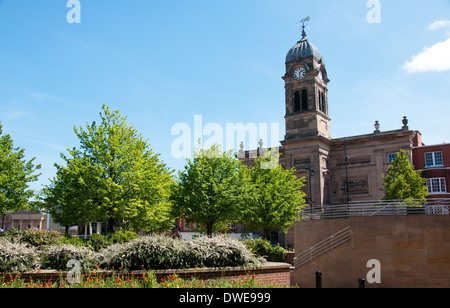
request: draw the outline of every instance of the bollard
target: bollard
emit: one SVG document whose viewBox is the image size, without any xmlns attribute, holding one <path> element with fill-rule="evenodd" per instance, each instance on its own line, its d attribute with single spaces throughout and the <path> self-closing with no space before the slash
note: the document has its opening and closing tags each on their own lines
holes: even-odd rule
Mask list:
<svg viewBox="0 0 450 308">
<path fill-rule="evenodd" d="M 359 288 L 365 288 L 365 280 L 364 278 L 360 278 L 358 281 L 359 285 Z"/>
<path fill-rule="evenodd" d="M 322 288 L 322 273 L 319 271 L 317 271 L 316 274 L 316 288 Z"/>
</svg>

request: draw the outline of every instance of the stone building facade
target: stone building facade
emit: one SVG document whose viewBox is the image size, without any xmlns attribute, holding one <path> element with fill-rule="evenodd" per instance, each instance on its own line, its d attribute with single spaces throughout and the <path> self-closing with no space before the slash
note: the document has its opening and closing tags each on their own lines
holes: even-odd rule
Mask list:
<svg viewBox="0 0 450 308">
<path fill-rule="evenodd" d="M 0 217 L 0 228 L 4 230 L 9 230 L 14 228 L 18 230 L 34 229 L 37 230 L 47 230 L 47 225 L 48 215 L 46 214 L 35 211 L 20 210 L 14 213 L 10 213 L 9 215 L 3 216 Z"/>
<path fill-rule="evenodd" d="M 307 40 L 305 31 L 303 31 L 301 40 L 294 45 L 289 51 L 286 58 L 286 74 L 282 77 L 285 83 L 285 101 L 286 113 L 285 117 L 286 131 L 285 137 L 279 150 L 281 154 L 280 163 L 283 167 L 288 169 L 295 168 L 297 176 L 306 178 L 305 192 L 308 196 L 307 202 L 314 210 L 321 211 L 326 210 L 328 205 L 345 204 L 352 201 L 368 201 L 383 198 L 383 174 L 386 174 L 388 166 L 400 150 L 408 150 L 412 156 L 412 149 L 422 145 L 420 132 L 409 129 L 407 118 L 399 119 L 399 129 L 391 131 L 380 131 L 380 124 L 376 120 L 373 133 L 335 139 L 331 138 L 331 132 L 329 108 L 328 85 L 330 81 L 323 57 L 317 48 Z M 253 164 L 253 158 L 249 157 L 250 152 L 246 152 L 245 156 L 242 160 L 247 164 Z"/>
</svg>

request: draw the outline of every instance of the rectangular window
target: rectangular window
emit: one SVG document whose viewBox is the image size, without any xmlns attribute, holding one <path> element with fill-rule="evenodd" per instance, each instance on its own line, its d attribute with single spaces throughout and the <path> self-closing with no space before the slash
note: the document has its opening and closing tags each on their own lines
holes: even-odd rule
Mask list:
<svg viewBox="0 0 450 308">
<path fill-rule="evenodd" d="M 426 167 L 443 166 L 443 159 L 442 152 L 431 152 L 429 153 L 425 153 L 425 159 Z"/>
<path fill-rule="evenodd" d="M 229 229 L 233 230 L 237 229 L 237 225 L 234 223 L 228 223 Z"/>
<path fill-rule="evenodd" d="M 324 93 L 321 94 L 322 100 L 322 112 L 326 113 L 327 112 L 326 109 L 326 102 Z"/>
<path fill-rule="evenodd" d="M 395 153 L 393 154 L 388 154 L 388 163 L 390 164 L 395 160 L 397 159 L 397 155 L 399 154 Z"/>
<path fill-rule="evenodd" d="M 294 104 L 295 112 L 299 112 L 300 110 L 300 94 L 297 90 L 297 92 L 295 92 L 294 99 Z"/>
<path fill-rule="evenodd" d="M 430 194 L 437 193 L 446 193 L 446 179 L 444 178 L 433 178 L 431 179 L 427 179 L 426 182 L 427 187 Z"/>
<path fill-rule="evenodd" d="M 304 111 L 308 110 L 308 95 L 307 90 L 303 90 L 302 93 L 302 111 Z"/>
<path fill-rule="evenodd" d="M 271 244 L 275 244 L 279 243 L 279 232 L 275 230 L 272 230 L 270 233 L 270 240 Z"/>
</svg>

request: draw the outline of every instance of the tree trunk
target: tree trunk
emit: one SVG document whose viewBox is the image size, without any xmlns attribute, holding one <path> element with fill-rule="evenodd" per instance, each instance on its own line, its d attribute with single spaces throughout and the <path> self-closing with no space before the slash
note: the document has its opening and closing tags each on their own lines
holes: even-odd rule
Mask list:
<svg viewBox="0 0 450 308">
<path fill-rule="evenodd" d="M 207 235 L 208 237 L 212 237 L 212 229 L 213 223 L 207 223 L 206 228 Z"/>
<path fill-rule="evenodd" d="M 69 237 L 69 230 L 70 226 L 65 226 L 65 236 L 68 237 Z"/>
<path fill-rule="evenodd" d="M 115 219 L 111 217 L 111 218 L 108 219 L 108 234 L 114 233 L 114 227 Z"/>
</svg>

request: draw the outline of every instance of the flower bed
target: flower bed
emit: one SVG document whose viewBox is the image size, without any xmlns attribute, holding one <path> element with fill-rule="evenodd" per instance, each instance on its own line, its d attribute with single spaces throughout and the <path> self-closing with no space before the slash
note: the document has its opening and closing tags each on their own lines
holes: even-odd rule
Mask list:
<svg viewBox="0 0 450 308">
<path fill-rule="evenodd" d="M 237 267 L 217 269 L 209 268 L 176 270 L 140 271 L 136 271 L 129 273 L 123 273 L 115 271 L 102 271 L 90 272 L 82 274 L 80 287 L 133 287 L 137 288 L 148 287 L 152 288 L 163 287 L 252 287 L 290 287 L 290 265 L 285 263 L 268 263 L 257 267 L 249 267 L 243 268 Z M 54 286 L 68 287 L 67 278 L 68 272 L 57 271 L 53 270 L 40 270 L 34 272 L 24 273 L 16 275 L 6 274 L 0 275 L 0 287 L 56 287 Z M 76 287 L 77 283 L 72 286 Z"/>
</svg>

